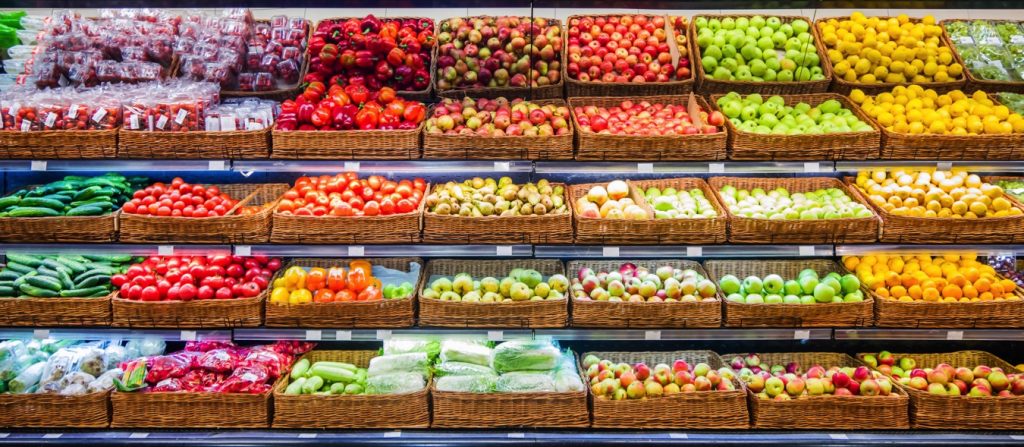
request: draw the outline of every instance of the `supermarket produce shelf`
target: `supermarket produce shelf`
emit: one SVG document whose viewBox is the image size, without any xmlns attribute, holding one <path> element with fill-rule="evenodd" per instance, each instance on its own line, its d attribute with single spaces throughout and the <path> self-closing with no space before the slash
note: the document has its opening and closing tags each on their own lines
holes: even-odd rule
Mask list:
<svg viewBox="0 0 1024 447">
<path fill-rule="evenodd" d="M 801 329 L 775 328 L 721 328 L 699 329 L 547 329 L 525 330 L 521 329 L 499 330 L 475 329 L 446 329 L 434 328 L 384 329 L 292 329 L 254 328 L 254 329 L 234 329 L 234 339 L 252 341 L 275 340 L 338 341 L 376 341 L 404 335 L 457 335 L 484 336 L 493 341 L 529 338 L 545 338 L 563 341 L 608 340 L 632 341 L 637 340 L 827 340 L 832 338 L 832 328 Z"/>
<path fill-rule="evenodd" d="M 740 162 L 728 161 L 706 162 L 593 162 L 568 161 L 564 162 L 536 162 L 535 172 L 539 174 L 751 174 L 764 173 L 785 174 L 834 172 L 834 163 L 830 161 L 768 162 Z"/>
<path fill-rule="evenodd" d="M 123 244 L 117 243 L 95 244 L 77 244 L 57 243 L 51 244 L 11 243 L 9 244 L 0 244 L 0 254 L 11 252 L 55 255 L 62 254 L 125 254 L 141 256 L 150 255 L 205 255 L 232 254 L 232 247 L 228 245 L 169 244 Z"/>
<path fill-rule="evenodd" d="M 122 172 L 145 171 L 226 171 L 231 169 L 231 160 L 155 160 L 133 159 L 96 159 L 88 160 L 60 159 L 58 160 L 10 160 L 0 161 L 0 170 L 7 171 L 37 171 L 42 172 L 93 171 L 106 172 L 113 171 Z"/>
<path fill-rule="evenodd" d="M 935 168 L 942 170 L 949 170 L 954 168 L 965 169 L 973 173 L 1024 173 L 1024 161 L 991 161 L 987 160 L 975 161 L 948 161 L 944 160 L 934 161 L 909 161 L 887 160 L 873 160 L 869 161 L 839 161 L 835 163 L 835 171 L 842 173 L 855 173 L 859 170 L 891 167 Z"/>
<path fill-rule="evenodd" d="M 241 173 L 260 172 L 305 172 L 332 173 L 346 171 L 374 173 L 383 172 L 430 174 L 484 173 L 499 175 L 504 172 L 526 173 L 534 171 L 533 162 L 526 160 L 506 160 L 492 161 L 470 160 L 400 160 L 378 161 L 340 161 L 318 160 L 289 160 L 245 161 L 240 160 L 232 162 L 232 169 Z"/>
<path fill-rule="evenodd" d="M 256 255 L 290 257 L 338 257 L 355 256 L 378 257 L 529 257 L 533 255 L 533 247 L 529 245 L 411 245 L 367 245 L 363 246 L 347 245 L 254 245 L 250 246 L 240 245 L 234 246 L 233 253 L 237 255 Z"/>
<path fill-rule="evenodd" d="M 419 336 L 426 334 L 440 336 L 462 335 L 467 336 L 486 336 L 493 341 L 499 341 L 513 339 L 530 339 L 536 337 L 533 330 L 515 330 L 455 329 L 421 328 L 394 329 L 294 329 L 256 328 L 254 329 L 234 329 L 234 340 L 257 341 L 294 340 L 317 341 L 379 341 L 402 335 Z"/>
<path fill-rule="evenodd" d="M 22 432 L 0 433 L 0 445 L 224 445 L 239 446 L 262 445 L 372 445 L 376 446 L 419 445 L 441 446 L 448 445 L 515 445 L 527 443 L 534 445 L 621 445 L 629 443 L 641 443 L 649 446 L 672 445 L 774 445 L 804 446 L 884 444 L 895 445 L 1018 445 L 1024 437 L 1016 432 L 1004 433 L 957 431 L 943 432 L 919 431 L 865 432 L 823 431 L 601 431 L 586 430 L 472 431 L 426 430 L 350 431 L 221 430 L 217 431 L 128 431 Z"/>
<path fill-rule="evenodd" d="M 1024 245 L 900 245 L 878 244 L 864 244 L 860 245 L 835 245 L 835 256 L 879 254 L 906 254 L 967 253 L 982 256 L 1024 255 Z"/>
<path fill-rule="evenodd" d="M 862 329 L 834 329 L 834 336 L 835 340 L 941 340 L 958 341 L 962 340 L 975 341 L 1024 341 L 1024 330 L 1000 329 L 906 329 L 884 328 L 864 328 Z"/>
<path fill-rule="evenodd" d="M 672 245 L 632 246 L 540 245 L 534 247 L 534 256 L 538 258 L 674 258 L 682 257 L 695 258 L 705 257 L 712 258 L 752 258 L 775 257 L 831 257 L 834 253 L 832 245 L 718 245 L 696 246 Z"/>
<path fill-rule="evenodd" d="M 158 338 L 168 341 L 180 341 L 211 340 L 228 341 L 232 340 L 232 330 L 179 330 L 133 329 L 93 328 L 55 328 L 51 329 L 41 328 L 9 328 L 0 330 L 0 339 L 20 339 L 35 338 L 40 339 L 51 338 L 55 339 L 88 340 L 134 339 L 153 338 Z"/>
</svg>

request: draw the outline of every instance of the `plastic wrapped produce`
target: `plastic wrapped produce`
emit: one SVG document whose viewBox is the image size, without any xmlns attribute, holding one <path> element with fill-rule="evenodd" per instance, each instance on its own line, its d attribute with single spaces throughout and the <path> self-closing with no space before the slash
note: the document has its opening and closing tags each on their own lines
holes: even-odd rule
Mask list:
<svg viewBox="0 0 1024 447">
<path fill-rule="evenodd" d="M 367 394 L 398 394 L 415 392 L 421 390 L 427 385 L 424 376 L 415 372 L 397 372 L 379 375 L 370 374 L 366 381 L 366 390 Z"/>
<path fill-rule="evenodd" d="M 38 384 L 41 377 L 46 366 L 46 362 L 37 362 L 21 371 L 17 376 L 8 383 L 8 389 L 13 393 L 26 393 L 30 389 L 34 387 Z"/>
<path fill-rule="evenodd" d="M 456 361 L 445 361 L 438 364 L 434 370 L 435 375 L 439 377 L 448 376 L 490 375 L 491 376 L 497 376 L 496 372 L 488 366 L 484 366 L 476 364 Z"/>
<path fill-rule="evenodd" d="M 435 337 L 429 337 L 409 336 L 407 337 L 394 337 L 384 342 L 383 351 L 384 355 L 402 354 L 416 352 L 425 352 L 432 363 L 437 358 L 440 352 L 440 341 Z"/>
<path fill-rule="evenodd" d="M 114 388 L 114 379 L 120 379 L 123 375 L 123 371 L 119 368 L 115 368 L 107 371 L 88 384 L 87 391 L 91 393 L 96 392 L 108 391 Z"/>
<path fill-rule="evenodd" d="M 420 352 L 413 352 L 413 353 L 379 356 L 370 360 L 368 371 L 368 377 L 374 377 L 393 373 L 404 372 L 413 372 L 425 377 L 428 373 L 430 363 L 426 353 Z"/>
<path fill-rule="evenodd" d="M 493 354 L 493 350 L 486 346 L 466 340 L 444 340 L 441 344 L 441 350 L 440 357 L 443 362 L 462 362 L 485 366 L 490 365 Z"/>
<path fill-rule="evenodd" d="M 560 351 L 551 341 L 537 340 L 514 340 L 502 343 L 495 348 L 492 362 L 492 366 L 497 372 L 502 374 L 512 371 L 549 371 L 558 366 L 562 356 Z"/>
<path fill-rule="evenodd" d="M 495 388 L 495 384 L 498 377 L 495 375 L 452 375 L 438 378 L 435 386 L 438 391 L 461 392 L 486 393 L 494 392 Z"/>
<path fill-rule="evenodd" d="M 140 340 L 132 340 L 128 341 L 125 347 L 126 351 L 126 357 L 130 359 L 141 357 L 147 357 L 164 354 L 166 347 L 166 343 L 163 339 L 155 338 L 147 338 Z"/>
<path fill-rule="evenodd" d="M 114 369 L 121 363 L 129 359 L 127 355 L 127 349 L 118 342 L 109 344 L 104 350 L 103 354 L 104 366 L 104 371 L 109 371 Z"/>
<path fill-rule="evenodd" d="M 585 386 L 579 373 L 576 366 L 575 357 L 571 351 L 566 351 L 563 355 L 557 370 L 553 373 L 553 378 L 555 386 L 557 392 L 576 392 L 585 390 Z"/>
<path fill-rule="evenodd" d="M 77 349 L 78 353 L 78 360 L 77 369 L 92 376 L 99 376 L 106 370 L 104 356 L 104 350 L 94 346 L 85 346 Z"/>
<path fill-rule="evenodd" d="M 517 371 L 503 374 L 499 376 L 495 384 L 495 391 L 500 392 L 556 392 L 556 386 L 550 374 L 537 372 L 527 372 Z"/>
</svg>

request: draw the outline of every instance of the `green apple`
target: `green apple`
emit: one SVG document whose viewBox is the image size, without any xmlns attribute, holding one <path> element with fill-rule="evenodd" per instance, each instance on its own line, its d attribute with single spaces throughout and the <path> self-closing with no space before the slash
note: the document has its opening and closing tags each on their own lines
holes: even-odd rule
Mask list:
<svg viewBox="0 0 1024 447">
<path fill-rule="evenodd" d="M 765 304 L 781 304 L 785 301 L 782 296 L 777 294 L 769 294 L 764 297 Z"/>
<path fill-rule="evenodd" d="M 824 283 L 821 283 L 814 287 L 813 292 L 814 300 L 820 303 L 824 303 L 831 302 L 835 296 L 835 289 Z"/>
<path fill-rule="evenodd" d="M 843 292 L 849 294 L 854 292 L 859 291 L 861 284 L 859 280 L 855 275 L 851 274 L 846 274 L 841 278 L 840 283 L 842 287 Z"/>
<path fill-rule="evenodd" d="M 749 294 L 759 294 L 762 292 L 763 288 L 762 280 L 759 277 L 751 275 L 744 279 L 742 283 L 742 289 L 744 293 Z"/>
<path fill-rule="evenodd" d="M 788 294 L 783 297 L 783 303 L 786 304 L 801 304 L 801 300 L 799 296 L 791 294 Z"/>
<path fill-rule="evenodd" d="M 745 299 L 746 304 L 766 304 L 763 296 L 759 294 L 748 294 Z"/>
<path fill-rule="evenodd" d="M 719 285 L 723 293 L 730 294 L 739 293 L 742 289 L 742 284 L 738 277 L 730 274 L 722 277 L 719 282 Z"/>
<path fill-rule="evenodd" d="M 801 304 L 810 305 L 818 303 L 812 295 L 802 295 L 800 298 Z"/>
</svg>

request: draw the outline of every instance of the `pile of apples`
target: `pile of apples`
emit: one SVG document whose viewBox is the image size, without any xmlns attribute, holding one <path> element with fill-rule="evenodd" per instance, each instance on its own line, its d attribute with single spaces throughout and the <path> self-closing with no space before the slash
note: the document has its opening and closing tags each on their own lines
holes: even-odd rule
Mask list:
<svg viewBox="0 0 1024 447">
<path fill-rule="evenodd" d="M 548 19 L 540 18 L 502 16 L 496 17 L 452 18 L 441 22 L 437 36 L 438 49 L 436 83 L 438 90 L 443 90 L 495 87 L 537 87 L 559 84 L 561 63 L 560 57 L 564 43 L 560 26 Z"/>
<path fill-rule="evenodd" d="M 580 268 L 570 287 L 575 299 L 583 301 L 636 302 L 686 302 L 715 301 L 716 288 L 714 283 L 693 269 L 679 269 L 667 265 L 657 267 L 654 272 L 631 263 L 623 263 L 617 271 L 605 272 L 597 272 L 589 268 Z"/>
<path fill-rule="evenodd" d="M 690 116 L 687 105 L 675 104 L 652 103 L 646 100 L 637 102 L 626 99 L 616 106 L 604 107 L 590 105 L 574 107 L 574 109 L 581 131 L 601 134 L 650 136 L 657 135 L 675 135 L 714 134 L 720 132 L 726 118 L 720 111 L 708 112 L 701 107 L 697 120 Z"/>
<path fill-rule="evenodd" d="M 644 190 L 645 200 L 654 208 L 655 219 L 691 218 L 696 219 L 715 218 L 718 214 L 701 189 L 695 188 L 688 190 L 677 190 L 671 187 L 663 189 L 652 187 Z"/>
<path fill-rule="evenodd" d="M 942 362 L 933 368 L 918 368 L 917 362 L 911 357 L 896 358 L 893 354 L 887 351 L 882 351 L 875 355 L 868 354 L 860 356 L 862 360 L 870 366 L 894 377 L 900 384 L 913 389 L 936 395 L 982 397 L 1012 397 L 1024 395 L 1024 374 L 1005 371 L 1001 368 L 984 365 L 977 365 L 972 368 L 964 366 L 956 367 Z"/>
<path fill-rule="evenodd" d="M 605 186 L 599 185 L 593 186 L 584 197 L 577 198 L 576 205 L 579 216 L 583 218 L 596 218 L 642 220 L 651 218 L 643 208 L 629 197 L 629 187 L 627 183 L 621 180 L 615 180 Z"/>
<path fill-rule="evenodd" d="M 565 135 L 570 132 L 570 112 L 568 107 L 551 104 L 541 105 L 518 98 L 510 101 L 502 96 L 496 99 L 475 99 L 467 97 L 463 99 L 444 99 L 434 110 L 433 115 L 426 121 L 425 130 L 428 134 L 495 136 L 496 137 L 513 136 L 542 136 Z"/>
<path fill-rule="evenodd" d="M 717 100 L 717 105 L 737 129 L 741 131 L 762 134 L 794 135 L 836 133 L 845 132 L 868 132 L 874 130 L 871 126 L 861 120 L 837 100 L 829 99 L 813 107 L 804 101 L 788 106 L 782 96 L 772 96 L 766 99 L 756 93 L 744 97 L 733 91 Z"/>
<path fill-rule="evenodd" d="M 516 268 L 510 271 L 508 275 L 500 280 L 494 276 L 475 279 L 468 273 L 460 273 L 452 277 L 441 277 L 434 280 L 420 292 L 423 299 L 436 299 L 442 301 L 476 303 L 495 303 L 519 301 L 563 300 L 569 288 L 568 278 L 560 274 L 553 275 L 545 279 L 537 270 Z"/>
<path fill-rule="evenodd" d="M 865 299 L 860 289 L 861 283 L 852 273 L 842 276 L 832 271 L 822 280 L 814 269 L 805 269 L 798 274 L 797 279 L 784 280 L 782 276 L 772 273 L 762 278 L 751 275 L 742 280 L 733 275 L 725 275 L 718 281 L 722 291 L 727 294 L 727 301 L 748 304 L 804 304 L 827 303 L 861 302 Z"/>
<path fill-rule="evenodd" d="M 720 197 L 731 213 L 741 217 L 750 218 L 778 220 L 815 220 L 871 217 L 872 213 L 863 205 L 850 198 L 841 188 L 825 188 L 812 191 L 790 193 L 784 186 L 766 192 L 763 188 L 753 188 L 752 190 L 740 189 L 730 185 L 724 185 L 720 191 Z"/>
<path fill-rule="evenodd" d="M 802 82 L 824 80 L 824 75 L 809 23 L 802 19 L 796 19 L 788 23 L 783 23 L 781 18 L 775 16 L 765 17 L 758 15 L 750 17 L 734 17 L 717 18 L 697 17 L 694 21 L 697 31 L 696 39 L 701 51 L 701 63 L 706 75 L 717 80 L 735 80 L 751 82 Z"/>
<path fill-rule="evenodd" d="M 769 365 L 762 362 L 758 354 L 754 353 L 745 356 L 735 356 L 730 362 L 730 366 L 738 372 L 738 376 L 759 399 L 781 401 L 826 395 L 843 396 L 896 396 L 892 392 L 893 382 L 881 372 L 870 370 L 867 366 L 851 367 L 833 366 L 827 369 L 820 365 L 813 365 L 804 372 L 798 362 L 791 362 L 786 365 Z"/>
<path fill-rule="evenodd" d="M 511 178 L 503 177 L 499 179 L 474 177 L 459 183 L 452 181 L 436 185 L 434 189 L 426 198 L 426 206 L 431 214 L 472 217 L 500 216 L 504 217 L 519 216 L 539 216 L 564 214 L 568 212 L 564 197 L 564 187 L 560 185 L 552 185 L 547 179 L 540 179 L 536 184 L 532 182 L 520 185 L 514 184 Z"/>
<path fill-rule="evenodd" d="M 706 362 L 692 365 L 681 359 L 675 360 L 671 366 L 661 363 L 652 368 L 642 362 L 631 365 L 624 363 L 614 363 L 606 359 L 600 359 L 592 354 L 583 359 L 583 366 L 586 370 L 593 395 L 599 400 L 630 400 L 665 397 L 681 393 L 691 393 L 709 391 L 725 391 L 736 390 L 736 385 L 732 382 L 736 374 L 726 366 L 714 371 Z"/>
<path fill-rule="evenodd" d="M 622 16 L 595 16 L 573 17 L 568 24 L 568 39 L 566 72 L 570 78 L 583 82 L 608 83 L 631 83 L 664 82 L 689 79 L 691 74 L 686 45 L 685 36 L 676 39 L 675 44 L 679 45 L 680 55 L 678 62 L 674 63 L 669 41 L 666 18 L 662 16 L 626 15 Z M 672 24 L 685 35 L 686 28 L 685 17 L 674 17 Z"/>
</svg>

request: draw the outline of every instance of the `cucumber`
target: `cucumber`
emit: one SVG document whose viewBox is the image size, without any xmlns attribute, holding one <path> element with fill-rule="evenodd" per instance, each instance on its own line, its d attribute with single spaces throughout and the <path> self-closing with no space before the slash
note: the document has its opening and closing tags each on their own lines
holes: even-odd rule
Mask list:
<svg viewBox="0 0 1024 447">
<path fill-rule="evenodd" d="M 60 272 L 50 268 L 46 266 L 39 266 L 36 270 L 39 274 L 51 277 L 60 280 Z"/>
<path fill-rule="evenodd" d="M 290 377 L 295 380 L 306 375 L 310 366 L 310 361 L 307 359 L 301 359 L 293 366 L 290 372 Z"/>
<path fill-rule="evenodd" d="M 6 270 L 0 271 L 0 281 L 12 281 L 18 279 L 22 274 L 13 270 L 9 270 L 5 269 Z"/>
<path fill-rule="evenodd" d="M 96 297 L 103 297 L 109 294 L 110 294 L 111 291 L 104 288 L 104 290 L 101 290 L 91 294 L 85 297 L 93 298 Z"/>
<path fill-rule="evenodd" d="M 12 286 L 0 286 L 0 297 L 13 297 L 17 295 L 16 289 Z M 1 384 L 4 381 L 0 381 Z"/>
<path fill-rule="evenodd" d="M 47 276 L 37 275 L 32 277 L 27 278 L 26 283 L 39 288 L 48 289 L 57 292 L 61 291 L 63 289 L 63 285 L 60 280 Z"/>
<path fill-rule="evenodd" d="M 19 290 L 23 293 L 29 296 L 34 297 L 54 297 L 58 296 L 58 292 L 53 290 L 42 288 L 36 287 L 28 283 L 19 285 Z"/>
<path fill-rule="evenodd" d="M 75 201 L 70 203 L 69 206 L 74 207 L 72 208 L 87 205 L 95 205 L 107 208 L 108 209 L 112 209 L 114 205 L 109 197 L 98 197 L 83 201 Z"/>
<path fill-rule="evenodd" d="M 42 260 L 34 256 L 14 253 L 8 253 L 7 258 L 8 260 L 34 268 L 38 267 L 42 264 Z"/>
<path fill-rule="evenodd" d="M 43 199 L 53 200 L 57 200 L 65 204 L 70 203 L 73 197 L 69 194 L 63 192 L 61 193 L 52 194 L 41 197 Z"/>
<path fill-rule="evenodd" d="M 33 272 L 35 269 L 32 267 L 12 261 L 7 263 L 6 268 L 13 271 L 17 272 L 23 275 L 30 272 Z"/>
<path fill-rule="evenodd" d="M 292 395 L 297 395 L 302 394 L 302 389 L 307 379 L 303 377 L 300 377 L 288 385 L 285 391 L 285 394 Z"/>
<path fill-rule="evenodd" d="M 0 209 L 18 205 L 22 201 L 21 197 L 14 195 L 0 198 Z"/>
<path fill-rule="evenodd" d="M 89 297 L 101 292 L 104 296 L 109 293 L 109 289 L 105 286 L 94 286 L 96 287 L 91 287 L 71 289 L 60 291 L 59 294 L 62 297 Z"/>
<path fill-rule="evenodd" d="M 53 217 L 60 216 L 63 209 L 63 204 L 61 204 L 59 211 L 57 209 L 46 207 L 22 207 L 20 206 L 8 212 L 8 217 Z"/>
<path fill-rule="evenodd" d="M 58 200 L 48 199 L 41 197 L 34 197 L 32 198 L 28 198 L 22 199 L 18 206 L 23 207 L 40 207 L 49 208 L 58 211 L 63 210 L 66 204 Z"/>
<path fill-rule="evenodd" d="M 14 286 L 18 286 L 19 287 L 24 284 L 27 280 L 28 279 L 37 275 L 38 275 L 38 272 L 34 271 L 27 273 L 16 280 L 14 282 Z"/>
<path fill-rule="evenodd" d="M 77 288 L 89 288 L 98 286 L 102 285 L 105 286 L 110 284 L 111 277 L 107 275 L 97 275 L 88 278 L 74 285 Z"/>
<path fill-rule="evenodd" d="M 14 285 L 14 280 L 3 280 L 5 281 L 0 281 L 0 286 L 8 286 L 13 287 Z"/>
<path fill-rule="evenodd" d="M 320 390 L 324 383 L 324 379 L 318 376 L 313 376 L 308 378 L 302 386 L 302 394 L 312 394 Z"/>
<path fill-rule="evenodd" d="M 133 258 L 131 255 L 83 255 L 83 257 L 93 261 L 105 262 L 118 263 L 124 263 L 131 262 Z"/>
<path fill-rule="evenodd" d="M 58 256 L 56 260 L 70 269 L 73 274 L 80 274 L 90 269 L 87 266 L 66 256 Z"/>
<path fill-rule="evenodd" d="M 59 262 L 54 258 L 48 258 L 43 260 L 43 265 L 51 270 L 62 271 L 69 274 L 71 273 L 71 269 L 63 264 Z"/>
<path fill-rule="evenodd" d="M 105 275 L 112 276 L 116 274 L 120 273 L 120 270 L 112 267 L 104 266 L 98 266 L 95 264 L 90 264 L 90 270 L 83 273 L 77 275 L 73 278 L 76 283 L 93 276 L 101 275 Z"/>
<path fill-rule="evenodd" d="M 94 204 L 88 204 L 69 209 L 65 214 L 67 216 L 98 216 L 109 212 L 112 207 L 108 208 Z"/>
<path fill-rule="evenodd" d="M 68 274 L 62 271 L 57 271 L 57 278 L 61 283 L 64 289 L 71 289 L 75 288 L 75 284 L 72 280 Z"/>
</svg>

